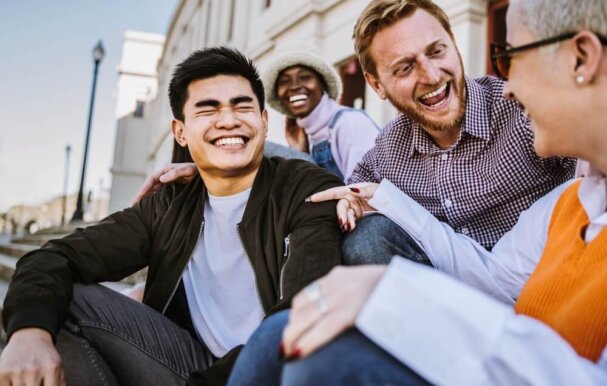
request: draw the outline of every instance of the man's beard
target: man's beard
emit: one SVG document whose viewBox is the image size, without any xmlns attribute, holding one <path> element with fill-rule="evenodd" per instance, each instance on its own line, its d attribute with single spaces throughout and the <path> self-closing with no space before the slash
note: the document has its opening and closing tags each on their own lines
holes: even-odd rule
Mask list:
<svg viewBox="0 0 607 386">
<path fill-rule="evenodd" d="M 387 98 L 395 108 L 405 115 L 416 121 L 424 128 L 428 130 L 439 131 L 447 131 L 461 126 L 465 114 L 466 100 L 465 79 L 463 75 L 457 85 L 453 81 L 450 93 L 455 93 L 452 97 L 456 98 L 459 102 L 458 110 L 453 118 L 433 119 L 432 113 L 422 113 L 419 109 L 401 104 L 390 95 L 387 95 Z"/>
</svg>

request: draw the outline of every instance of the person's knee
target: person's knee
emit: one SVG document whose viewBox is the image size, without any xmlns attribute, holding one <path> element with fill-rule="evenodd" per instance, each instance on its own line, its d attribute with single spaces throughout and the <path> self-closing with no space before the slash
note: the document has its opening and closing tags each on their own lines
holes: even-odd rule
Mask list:
<svg viewBox="0 0 607 386">
<path fill-rule="evenodd" d="M 87 285 L 76 283 L 73 287 L 72 299 L 68 311 L 68 315 L 72 321 L 78 324 L 83 321 L 102 321 L 109 315 L 116 313 L 120 313 L 123 308 L 122 301 L 135 301 L 99 284 L 95 284 Z"/>
<path fill-rule="evenodd" d="M 353 329 L 345 332 L 309 356 L 302 359 L 287 363 L 283 372 L 283 385 L 292 386 L 317 385 L 329 384 L 332 385 L 345 385 L 349 373 L 353 371 L 342 359 L 351 359 L 350 355 L 356 353 L 358 347 L 353 344 L 354 340 L 352 339 L 357 333 Z"/>
<path fill-rule="evenodd" d="M 397 224 L 388 218 L 382 215 L 374 215 L 363 218 L 359 221 L 354 231 L 346 236 L 342 244 L 342 248 L 343 264 L 348 265 L 377 264 L 388 264 L 395 255 L 403 257 L 422 264 L 431 265 L 431 263 L 425 252 L 411 236 Z"/>
<path fill-rule="evenodd" d="M 381 215 L 371 215 L 358 220 L 355 230 L 345 236 L 342 245 L 343 264 L 348 265 L 377 264 L 388 264 L 394 254 L 391 246 L 394 242 L 391 236 L 394 232 L 393 228 L 398 226 L 385 216 Z"/>
<path fill-rule="evenodd" d="M 272 315 L 265 320 L 263 322 L 256 332 L 256 336 L 263 336 L 262 340 L 269 336 L 274 337 L 278 336 L 281 337 L 284 329 L 288 323 L 289 315 L 289 310 L 285 310 Z"/>
<path fill-rule="evenodd" d="M 93 284 L 87 285 L 79 283 L 75 283 L 73 287 L 71 306 L 75 306 L 84 307 L 93 305 L 103 301 L 103 299 L 107 298 L 107 293 L 108 289 L 99 284 Z"/>
</svg>

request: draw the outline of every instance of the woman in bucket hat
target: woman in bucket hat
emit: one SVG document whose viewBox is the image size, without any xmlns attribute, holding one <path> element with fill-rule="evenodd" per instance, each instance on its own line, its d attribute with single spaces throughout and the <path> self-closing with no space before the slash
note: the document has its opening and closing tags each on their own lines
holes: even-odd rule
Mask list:
<svg viewBox="0 0 607 386">
<path fill-rule="evenodd" d="M 309 151 L 317 164 L 331 171 L 343 179 L 350 176 L 356 165 L 367 151 L 372 147 L 380 129 L 364 111 L 343 106 L 337 103 L 342 90 L 342 82 L 335 69 L 309 50 L 288 50 L 277 54 L 266 68 L 263 77 L 267 101 L 271 107 L 287 116 L 286 138 L 290 146 L 303 151 Z"/>
</svg>

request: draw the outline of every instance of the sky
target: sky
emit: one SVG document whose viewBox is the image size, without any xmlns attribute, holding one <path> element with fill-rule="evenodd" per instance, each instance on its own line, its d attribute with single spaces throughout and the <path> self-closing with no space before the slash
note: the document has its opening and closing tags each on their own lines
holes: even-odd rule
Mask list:
<svg viewBox="0 0 607 386">
<path fill-rule="evenodd" d="M 37 204 L 63 194 L 66 144 L 71 146 L 68 192 L 75 193 L 79 187 L 86 128 L 93 75 L 92 49 L 100 38 L 103 42 L 106 54 L 99 68 L 85 182 L 85 191 L 99 192 L 101 188 L 108 189 L 111 183 L 110 170 L 113 156 L 116 125 L 115 110 L 118 73 L 124 31 L 131 30 L 165 34 L 178 0 L 0 0 L 0 155 L 0 213 L 17 204 Z"/>
</svg>

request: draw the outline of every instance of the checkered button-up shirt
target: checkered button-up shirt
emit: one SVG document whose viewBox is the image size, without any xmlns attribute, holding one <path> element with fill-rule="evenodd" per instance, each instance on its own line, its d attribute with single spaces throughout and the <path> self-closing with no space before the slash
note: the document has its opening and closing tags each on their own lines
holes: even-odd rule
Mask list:
<svg viewBox="0 0 607 386">
<path fill-rule="evenodd" d="M 502 98 L 503 82 L 493 77 L 484 77 L 476 79 L 466 79 L 467 95 L 466 112 L 458 140 L 447 149 L 439 149 L 417 122 L 402 114 L 390 122 L 377 139 L 375 145 L 363 158 L 354 171 L 348 182 L 380 182 L 384 177 L 423 206 L 437 218 L 453 227 L 456 231 L 470 236 L 489 250 L 502 235 L 513 227 L 520 213 L 540 197 L 572 177 L 575 169 L 575 160 L 556 157 L 542 160 L 533 150 L 533 135 L 529 122 L 516 102 Z"/>
</svg>

